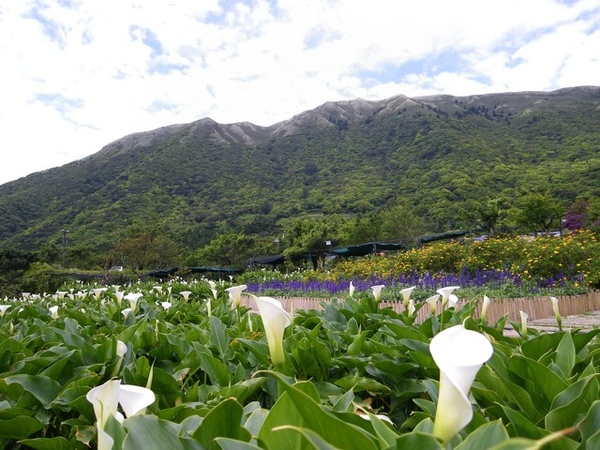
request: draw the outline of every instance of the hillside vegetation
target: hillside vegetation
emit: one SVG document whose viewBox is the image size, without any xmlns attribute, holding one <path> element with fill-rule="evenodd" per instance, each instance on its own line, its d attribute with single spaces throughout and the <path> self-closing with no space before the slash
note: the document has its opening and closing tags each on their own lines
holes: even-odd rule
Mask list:
<svg viewBox="0 0 600 450">
<path fill-rule="evenodd" d="M 578 199 L 594 200 L 600 197 L 600 87 L 578 87 L 551 92 L 528 92 L 459 97 L 443 96 L 412 98 L 401 96 L 374 102 L 359 100 L 328 103 L 270 127 L 259 127 L 249 123 L 219 124 L 210 119 L 133 134 L 111 143 L 90 157 L 0 186 L 0 245 L 37 251 L 52 242 L 60 245 L 67 229 L 69 246 L 87 246 L 94 251 L 107 251 L 125 237 L 148 230 L 154 236 L 165 236 L 190 253 L 202 248 L 220 235 L 238 233 L 272 242 L 291 218 L 324 216 L 367 217 L 400 205 L 418 220 L 420 234 L 481 227 L 484 206 L 495 201 L 502 211 L 499 226 L 510 227 L 518 222 L 511 212 L 521 198 L 532 193 L 541 193 L 565 211 Z"/>
</svg>

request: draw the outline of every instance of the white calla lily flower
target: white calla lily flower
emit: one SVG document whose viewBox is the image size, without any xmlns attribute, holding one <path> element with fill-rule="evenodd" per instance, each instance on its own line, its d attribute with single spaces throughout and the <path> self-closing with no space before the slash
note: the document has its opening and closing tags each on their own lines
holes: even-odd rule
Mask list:
<svg viewBox="0 0 600 450">
<path fill-rule="evenodd" d="M 112 438 L 105 430 L 106 421 L 112 416 L 121 423 L 124 419 L 123 415 L 118 411 L 119 403 L 124 412 L 126 417 L 131 417 L 138 414 L 143 414 L 148 406 L 152 404 L 155 400 L 155 394 L 149 389 L 134 385 L 127 385 L 121 384 L 120 380 L 114 380 L 114 379 L 92 389 L 86 394 L 86 398 L 93 406 L 97 422 L 98 440 L 98 450 L 111 450 L 113 446 L 114 442 Z"/>
<path fill-rule="evenodd" d="M 379 301 L 380 300 L 382 289 L 386 286 L 384 285 L 376 285 L 371 287 L 372 292 L 374 297 L 376 301 Z"/>
<path fill-rule="evenodd" d="M 164 302 L 161 302 L 161 306 L 165 309 L 163 310 L 168 310 L 172 305 L 172 303 L 166 301 L 162 301 Z"/>
<path fill-rule="evenodd" d="M 118 404 L 119 396 L 120 380 L 110 380 L 99 386 L 93 388 L 86 394 L 86 398 L 93 406 L 99 429 L 104 429 L 106 422 L 110 416 L 121 419 L 118 415 Z"/>
<path fill-rule="evenodd" d="M 349 297 L 353 297 L 355 290 L 355 288 L 351 279 L 349 286 Z"/>
<path fill-rule="evenodd" d="M 227 292 L 232 303 L 232 308 L 237 308 L 240 306 L 241 302 L 241 296 L 242 292 L 248 287 L 245 285 L 240 285 L 236 286 L 232 286 L 224 290 Z"/>
<path fill-rule="evenodd" d="M 2 317 L 5 313 L 11 306 L 12 305 L 0 305 L 0 317 Z"/>
<path fill-rule="evenodd" d="M 431 316 L 435 316 L 437 312 L 437 304 L 440 297 L 440 294 L 436 294 L 426 299 L 425 302 L 429 305 L 430 311 Z"/>
<path fill-rule="evenodd" d="M 521 310 L 519 311 L 521 322 L 521 335 L 522 337 L 526 337 L 528 333 L 527 326 L 527 322 L 529 317 L 527 313 Z"/>
<path fill-rule="evenodd" d="M 468 395 L 471 386 L 477 373 L 483 364 L 489 360 L 493 353 L 493 348 L 491 343 L 483 334 L 467 329 L 461 324 L 446 329 L 438 334 L 431 340 L 430 347 L 431 354 L 440 371 L 440 381 L 438 399 L 433 434 L 445 444 L 472 420 L 473 413 L 472 407 Z"/>
<path fill-rule="evenodd" d="M 402 289 L 400 292 L 403 298 L 403 303 L 404 307 L 407 307 L 409 302 L 410 297 L 412 292 L 416 287 L 417 286 L 413 286 L 411 287 Z"/>
<path fill-rule="evenodd" d="M 408 315 L 411 316 L 415 313 L 416 308 L 415 306 L 414 299 L 409 299 L 408 305 L 407 307 Z"/>
<path fill-rule="evenodd" d="M 96 300 L 100 299 L 101 294 L 107 290 L 107 288 L 96 288 L 91 290 Z"/>
<path fill-rule="evenodd" d="M 125 294 L 123 291 L 117 291 L 114 293 L 117 303 L 117 304 L 120 308 L 122 301 L 122 300 Z"/>
<path fill-rule="evenodd" d="M 118 400 L 127 418 L 131 417 L 135 415 L 144 414 L 147 407 L 154 403 L 155 399 L 155 395 L 151 389 L 135 385 L 120 385 L 118 396 Z"/>
<path fill-rule="evenodd" d="M 550 297 L 550 299 L 552 303 L 552 308 L 558 325 L 559 331 L 562 331 L 562 318 L 560 313 L 559 304 L 559 299 L 555 297 Z"/>
<path fill-rule="evenodd" d="M 483 301 L 480 316 L 481 321 L 486 321 L 487 315 L 487 311 L 491 302 L 489 297 L 486 295 L 483 296 Z"/>
<path fill-rule="evenodd" d="M 215 282 L 211 280 L 208 280 L 209 285 L 212 293 L 215 300 L 218 299 L 218 293 L 217 286 Z"/>
<path fill-rule="evenodd" d="M 262 320 L 273 365 L 278 369 L 283 368 L 285 361 L 285 356 L 283 346 L 283 337 L 285 328 L 292 324 L 290 315 L 283 308 L 280 301 L 270 297 L 262 297 L 252 296 L 257 304 Z"/>
<path fill-rule="evenodd" d="M 55 305 L 48 308 L 52 319 L 56 319 L 60 316 L 58 316 L 58 311 L 59 307 Z"/>
<path fill-rule="evenodd" d="M 189 297 L 192 293 L 192 291 L 182 291 L 178 293 L 183 297 L 185 301 L 188 301 Z"/>
<path fill-rule="evenodd" d="M 114 446 L 114 439 L 107 432 L 100 428 L 99 427 L 97 431 L 98 435 L 98 450 L 112 450 Z"/>
<path fill-rule="evenodd" d="M 450 300 L 454 305 L 458 302 L 458 297 L 455 296 L 457 295 L 452 294 L 453 291 L 460 288 L 460 286 L 449 286 L 447 287 L 441 288 L 436 291 L 438 293 L 442 296 L 442 307 L 444 307 Z"/>
<path fill-rule="evenodd" d="M 128 300 L 132 312 L 136 312 L 135 311 L 137 307 L 137 304 L 139 300 L 143 295 L 143 294 L 138 292 L 136 293 L 129 293 L 124 296 L 125 299 Z"/>
<path fill-rule="evenodd" d="M 127 346 L 123 341 L 117 340 L 116 353 L 118 357 L 123 358 L 127 352 L 128 351 L 128 347 Z"/>
<path fill-rule="evenodd" d="M 121 313 L 123 315 L 124 319 L 128 319 L 133 313 L 133 312 L 132 308 L 126 308 L 122 310 Z"/>
</svg>

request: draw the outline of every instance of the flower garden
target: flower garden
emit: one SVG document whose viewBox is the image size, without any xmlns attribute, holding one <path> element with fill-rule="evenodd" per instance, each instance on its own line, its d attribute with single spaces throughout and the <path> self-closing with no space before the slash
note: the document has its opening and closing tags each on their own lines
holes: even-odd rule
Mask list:
<svg viewBox="0 0 600 450">
<path fill-rule="evenodd" d="M 600 243 L 595 233 L 587 230 L 561 237 L 542 236 L 535 239 L 519 237 L 497 238 L 443 242 L 383 257 L 375 256 L 345 260 L 337 263 L 326 271 L 299 271 L 283 274 L 276 271 L 264 270 L 246 273 L 239 278 L 252 292 L 273 295 L 292 295 L 318 297 L 325 297 L 342 294 L 348 290 L 350 280 L 360 290 L 366 290 L 373 285 L 385 284 L 384 299 L 395 300 L 403 286 L 418 286 L 414 296 L 423 301 L 433 291 L 445 286 L 460 285 L 463 298 L 470 298 L 486 294 L 495 298 L 527 297 L 538 295 L 573 295 L 585 293 L 591 288 L 600 288 Z"/>
<path fill-rule="evenodd" d="M 285 311 L 276 299 L 264 295 L 276 275 L 269 271 L 247 274 L 246 281 L 172 280 L 164 283 L 142 282 L 124 286 L 101 286 L 72 283 L 53 294 L 28 294 L 5 300 L 0 308 L 0 447 L 8 449 L 241 449 L 577 449 L 600 448 L 600 329 L 550 332 L 528 329 L 526 319 L 511 324 L 517 336 L 506 335 L 507 316 L 490 322 L 481 306 L 494 301 L 492 288 L 447 283 L 450 277 L 419 285 L 401 282 L 399 265 L 412 254 L 361 260 L 373 277 L 361 278 L 346 262 L 324 274 L 305 274 L 304 282 L 320 283 L 323 309 Z M 592 235 L 569 238 L 566 249 L 580 253 L 560 261 L 550 246 L 541 254 L 533 254 L 530 246 L 518 261 L 524 279 L 544 270 L 546 257 L 564 266 L 564 284 L 553 289 L 593 287 L 595 246 Z M 515 251 L 507 246 L 493 250 L 494 241 L 480 247 L 481 259 L 472 264 L 482 270 L 516 272 L 516 267 L 483 265 L 486 254 Z M 432 263 L 426 273 L 451 273 L 440 249 L 430 248 Z M 392 297 L 407 307 L 401 312 L 379 307 L 381 300 Z M 548 295 L 560 324 L 560 302 Z M 251 309 L 240 305 L 242 296 L 256 307 Z M 425 320 L 417 320 L 417 312 L 426 308 Z M 264 290 L 255 283 L 263 275 Z M 299 273 L 281 282 L 301 279 Z M 426 268 L 414 263 L 414 273 Z M 565 243 L 555 239 L 553 246 Z"/>
</svg>

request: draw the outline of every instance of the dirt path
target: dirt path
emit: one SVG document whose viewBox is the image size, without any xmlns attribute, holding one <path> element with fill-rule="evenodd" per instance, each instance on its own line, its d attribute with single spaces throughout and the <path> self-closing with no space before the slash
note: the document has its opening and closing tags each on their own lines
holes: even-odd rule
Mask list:
<svg viewBox="0 0 600 450">
<path fill-rule="evenodd" d="M 576 315 L 565 316 L 561 318 L 564 331 L 571 329 L 573 330 L 578 329 L 584 331 L 600 327 L 600 311 L 593 311 Z M 530 321 L 528 323 L 529 328 L 551 332 L 558 331 L 558 327 L 556 319 L 553 315 L 552 317 Z M 506 335 L 517 335 L 516 331 L 509 325 L 506 330 Z"/>
</svg>

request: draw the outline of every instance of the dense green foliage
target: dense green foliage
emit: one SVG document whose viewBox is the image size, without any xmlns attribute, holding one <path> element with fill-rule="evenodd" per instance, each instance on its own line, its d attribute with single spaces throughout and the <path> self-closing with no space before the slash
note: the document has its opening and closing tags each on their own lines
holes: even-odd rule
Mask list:
<svg viewBox="0 0 600 450">
<path fill-rule="evenodd" d="M 550 333 L 528 329 L 526 324 L 512 324 L 517 333 L 505 335 L 506 317 L 493 324 L 476 314 L 478 298 L 458 308 L 445 306 L 418 323 L 414 314 L 379 308 L 373 296 L 360 295 L 326 303 L 323 311 L 297 311 L 283 335 L 284 364 L 275 372 L 266 333 L 266 318 L 243 307 L 233 308 L 224 290 L 229 283 L 218 283 L 213 287 L 202 280 L 191 284 L 176 282 L 164 285 L 140 284 L 125 287 L 126 297 L 117 296 L 116 286 L 98 291 L 73 283 L 57 294 L 7 300 L 0 319 L 0 444 L 3 448 L 59 450 L 97 448 L 99 423 L 87 394 L 93 388 L 115 378 L 123 384 L 149 387 L 155 395 L 144 414 L 129 416 L 122 422 L 109 418 L 103 428 L 114 440 L 113 450 L 146 448 L 195 449 L 384 449 L 412 448 L 473 450 L 490 449 L 573 449 L 598 448 L 600 437 L 597 424 L 600 419 L 600 350 L 597 329 L 583 333 L 573 330 Z M 435 422 L 441 394 L 440 368 L 433 358 L 429 343 L 444 330 L 461 325 L 490 339 L 493 355 L 478 372 L 466 402 L 473 415 L 466 426 L 454 431 L 446 446 L 436 439 Z M 455 404 L 449 404 L 445 416 L 453 417 Z M 419 302 L 415 308 L 430 306 Z"/>
<path fill-rule="evenodd" d="M 111 250 L 123 239 L 135 238 L 134 232 L 157 234 L 177 246 L 177 254 L 184 258 L 223 235 L 240 233 L 257 240 L 257 249 L 269 250 L 269 242 L 281 237 L 286 223 L 296 218 L 338 215 L 362 220 L 401 205 L 413 219 L 390 234 L 393 239 L 409 241 L 420 234 L 481 227 L 495 232 L 519 227 L 558 228 L 560 216 L 577 200 L 595 201 L 600 196 L 599 157 L 600 88 L 582 87 L 547 93 L 523 93 L 457 97 L 445 96 L 411 99 L 401 96 L 378 102 L 357 101 L 330 103 L 265 129 L 247 123 L 222 125 L 208 119 L 128 136 L 109 145 L 93 156 L 0 186 L 0 240 L 3 246 L 13 245 L 33 250 L 55 246 L 60 251 L 64 230 L 68 230 L 69 247 L 81 249 L 77 258 L 84 259 Z M 541 207 L 531 195 L 553 203 L 553 211 Z M 534 208 L 547 214 L 532 222 Z M 355 238 L 373 237 L 372 229 Z"/>
</svg>

